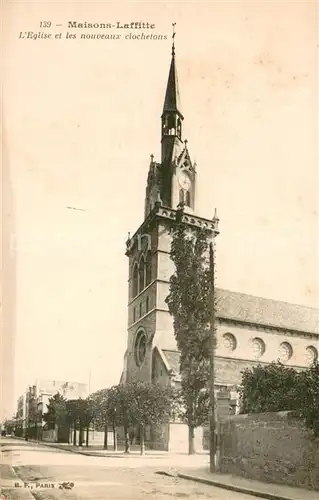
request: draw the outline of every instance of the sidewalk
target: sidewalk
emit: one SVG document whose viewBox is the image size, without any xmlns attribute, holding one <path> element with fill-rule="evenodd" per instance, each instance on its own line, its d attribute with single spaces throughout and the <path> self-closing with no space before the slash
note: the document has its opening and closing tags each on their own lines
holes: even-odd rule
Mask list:
<svg viewBox="0 0 319 500">
<path fill-rule="evenodd" d="M 27 445 L 28 443 L 62 450 L 77 454 L 102 457 L 115 458 L 148 458 L 161 459 L 177 457 L 189 457 L 188 453 L 176 452 L 146 449 L 144 455 L 140 455 L 140 449 L 139 445 L 131 445 L 129 454 L 124 453 L 124 447 L 121 445 L 117 451 L 111 449 L 105 450 L 102 445 L 90 445 L 89 447 L 83 446 L 81 447 L 66 443 L 58 443 L 34 440 L 30 438 L 27 442 L 23 438 L 13 437 L 14 440 L 19 440 Z M 202 463 L 196 465 L 202 465 L 204 459 L 208 458 L 208 451 L 195 455 L 196 459 Z"/>
<path fill-rule="evenodd" d="M 168 472 L 157 472 L 160 474 L 169 475 L 210 485 L 222 488 L 230 491 L 234 491 L 261 498 L 272 500 L 318 500 L 319 496 L 319 492 L 289 486 L 270 483 L 265 483 L 258 481 L 246 479 L 238 476 L 233 476 L 228 474 L 214 473 L 210 473 L 209 468 L 204 467 L 191 469 L 172 469 Z"/>
<path fill-rule="evenodd" d="M 26 441 L 20 439 L 23 443 L 54 448 L 77 454 L 99 457 L 135 459 L 163 459 L 157 462 L 157 474 L 172 476 L 218 487 L 231 491 L 239 492 L 259 498 L 264 498 L 270 500 L 319 500 L 319 492 L 295 487 L 252 480 L 241 477 L 228 474 L 214 473 L 210 473 L 208 465 L 209 461 L 208 454 L 199 454 L 194 456 L 190 456 L 186 453 L 177 453 L 154 450 L 146 450 L 145 455 L 141 456 L 139 450 L 139 446 L 132 445 L 130 454 L 125 454 L 122 447 L 120 451 L 104 450 L 102 446 L 92 446 L 88 448 L 84 447 L 80 448 L 73 445 L 30 440 Z M 143 462 L 146 466 L 147 461 Z"/>
<path fill-rule="evenodd" d="M 30 440 L 30 442 L 35 442 L 41 445 L 51 447 L 78 454 L 90 456 L 94 456 L 114 458 L 128 458 L 132 457 L 147 458 L 159 458 L 157 459 L 165 458 L 169 455 L 171 455 L 169 452 L 156 450 L 145 450 L 145 454 L 141 456 L 139 447 L 133 446 L 130 447 L 130 453 L 124 453 L 124 448 L 116 451 L 112 450 L 106 450 L 101 446 L 95 446 L 84 447 L 74 446 L 69 444 L 57 443 L 52 443 L 40 441 L 40 442 Z"/>
<path fill-rule="evenodd" d="M 21 484 L 21 479 L 14 470 L 12 466 L 1 461 L 0 466 L 0 470 L 1 486 L 0 490 L 2 495 L 6 498 L 11 499 L 18 498 L 21 500 L 34 500 L 34 496 L 27 489 L 19 488 L 18 493 L 19 496 L 17 498 L 17 489 L 12 487 L 12 483 L 16 481 Z"/>
</svg>

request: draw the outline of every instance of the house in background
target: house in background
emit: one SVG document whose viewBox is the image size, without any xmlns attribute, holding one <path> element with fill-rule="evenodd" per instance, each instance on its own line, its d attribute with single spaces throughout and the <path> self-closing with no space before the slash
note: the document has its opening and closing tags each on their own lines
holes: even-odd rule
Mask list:
<svg viewBox="0 0 319 500">
<path fill-rule="evenodd" d="M 49 399 L 58 393 L 67 399 L 76 399 L 80 398 L 85 399 L 88 395 L 88 385 L 83 383 L 70 381 L 62 381 L 43 379 L 38 379 L 33 386 L 29 386 L 25 393 L 21 395 L 18 401 L 17 416 L 23 416 L 23 431 L 22 436 L 27 434 L 31 438 L 40 439 L 48 437 L 51 440 L 56 440 L 56 436 L 46 436 L 47 431 L 43 430 L 45 423 L 43 419 L 43 414 L 47 412 L 47 408 L 49 403 Z"/>
<path fill-rule="evenodd" d="M 15 429 L 15 435 L 20 437 L 24 436 L 25 432 L 26 422 L 26 394 L 22 394 L 19 398 L 17 402 L 16 422 Z"/>
<path fill-rule="evenodd" d="M 47 410 L 47 406 L 51 397 L 58 393 L 62 395 L 65 399 L 76 399 L 80 398 L 85 399 L 88 395 L 88 388 L 87 384 L 76 382 L 66 381 L 46 380 L 40 379 L 36 381 L 35 387 L 38 406 L 40 411 L 44 414 Z"/>
</svg>

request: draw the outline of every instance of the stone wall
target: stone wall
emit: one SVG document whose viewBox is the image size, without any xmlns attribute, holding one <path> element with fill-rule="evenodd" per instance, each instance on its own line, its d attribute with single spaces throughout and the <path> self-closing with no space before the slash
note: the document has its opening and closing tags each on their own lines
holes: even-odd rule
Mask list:
<svg viewBox="0 0 319 500">
<path fill-rule="evenodd" d="M 152 382 L 154 382 L 158 383 L 163 386 L 167 386 L 170 382 L 170 378 L 166 368 L 157 350 L 155 349 L 153 350 L 152 367 Z"/>
<path fill-rule="evenodd" d="M 221 472 L 237 475 L 252 479 L 307 488 L 319 491 L 319 439 L 314 439 L 310 432 L 306 430 L 300 422 L 294 420 L 285 412 L 271 413 L 248 415 L 239 415 L 231 417 L 225 422 L 221 424 L 220 467 Z"/>
<path fill-rule="evenodd" d="M 156 327 L 156 312 L 153 310 L 132 326 L 128 331 L 127 368 L 127 382 L 138 380 L 151 381 L 152 350 L 152 340 Z M 144 363 L 140 366 L 137 365 L 135 360 L 134 345 L 137 335 L 142 329 L 145 333 L 147 338 L 147 343 L 146 354 Z"/>
</svg>

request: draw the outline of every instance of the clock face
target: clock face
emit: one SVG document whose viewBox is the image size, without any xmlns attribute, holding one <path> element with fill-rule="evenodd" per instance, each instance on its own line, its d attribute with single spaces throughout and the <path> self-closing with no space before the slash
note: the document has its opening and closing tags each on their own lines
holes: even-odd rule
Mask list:
<svg viewBox="0 0 319 500">
<path fill-rule="evenodd" d="M 185 173 L 181 173 L 179 176 L 179 183 L 182 188 L 186 190 L 188 190 L 190 188 L 191 182 L 189 176 Z"/>
</svg>

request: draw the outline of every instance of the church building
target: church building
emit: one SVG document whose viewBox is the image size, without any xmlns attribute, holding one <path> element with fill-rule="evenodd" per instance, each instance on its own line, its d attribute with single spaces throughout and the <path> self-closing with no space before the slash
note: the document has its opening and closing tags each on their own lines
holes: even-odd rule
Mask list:
<svg viewBox="0 0 319 500">
<path fill-rule="evenodd" d="M 176 64 L 175 49 L 173 45 L 168 79 L 161 119 L 161 157 L 159 162 L 152 155 L 147 178 L 143 223 L 126 243 L 126 253 L 129 265 L 128 298 L 128 338 L 121 383 L 137 380 L 156 381 L 165 384 L 178 384 L 180 380 L 179 371 L 179 354 L 177 350 L 173 327 L 173 319 L 169 313 L 165 300 L 169 292 L 169 280 L 174 271 L 173 264 L 170 258 L 171 230 L 178 205 L 184 203 L 183 220 L 192 228 L 204 227 L 211 231 L 212 237 L 218 236 L 218 218 L 203 218 L 196 215 L 196 197 L 197 167 L 192 161 L 187 142 L 183 138 L 183 116 L 181 108 Z M 217 339 L 215 369 L 216 390 L 236 391 L 241 382 L 241 371 L 259 364 L 266 364 L 279 359 L 289 366 L 302 369 L 318 359 L 319 341 L 319 310 L 311 308 L 267 299 L 217 288 Z M 187 431 L 182 424 L 169 424 L 153 445 L 165 449 L 177 449 L 182 442 L 187 443 Z"/>
</svg>

